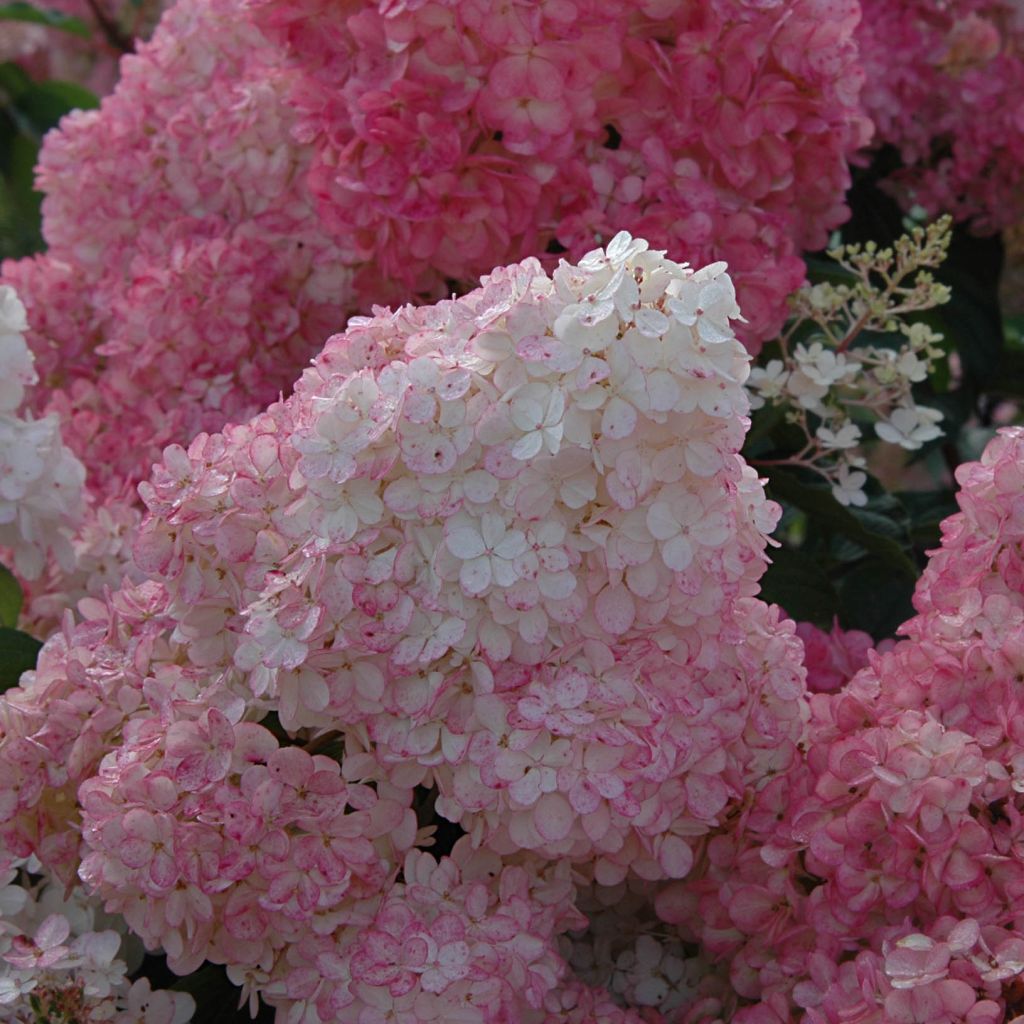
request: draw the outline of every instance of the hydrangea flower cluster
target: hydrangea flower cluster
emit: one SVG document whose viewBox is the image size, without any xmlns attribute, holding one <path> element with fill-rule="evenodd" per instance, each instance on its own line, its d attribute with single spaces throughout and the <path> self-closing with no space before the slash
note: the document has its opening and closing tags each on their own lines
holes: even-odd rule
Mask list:
<svg viewBox="0 0 1024 1024">
<path fill-rule="evenodd" d="M 1018 712 L 1024 643 L 1024 428 L 1002 430 L 979 462 L 959 469 L 961 512 L 944 522 L 942 548 L 934 554 L 914 597 L 919 614 L 902 628 L 907 637 L 883 654 L 869 654 L 870 664 L 839 691 L 812 695 L 807 757 L 798 770 L 776 778 L 756 794 L 734 833 L 716 836 L 707 847 L 707 874 L 663 887 L 653 897 L 660 919 L 679 926 L 681 941 L 697 940 L 704 954 L 727 959 L 733 996 L 752 1001 L 734 1020 L 790 1020 L 795 1012 L 812 1024 L 837 1024 L 841 1021 L 984 1024 L 1015 1020 L 1023 1010 L 1024 934 L 1016 908 L 1024 875 L 1019 838 L 1024 766 Z"/>
<path fill-rule="evenodd" d="M 134 551 L 149 580 L 81 606 L 87 620 L 56 635 L 2 709 L 0 840 L 13 856 L 36 854 L 60 877 L 79 876 L 179 971 L 219 961 L 246 992 L 305 1020 L 530 1020 L 583 1019 L 615 997 L 653 1006 L 643 967 L 624 962 L 610 992 L 571 976 L 560 934 L 587 932 L 588 920 L 573 904 L 576 885 L 686 877 L 701 860 L 705 837 L 725 827 L 764 782 L 794 764 L 807 713 L 796 625 L 755 598 L 776 510 L 738 454 L 745 426 L 747 354 L 730 329 L 739 312 L 722 264 L 691 271 L 625 233 L 549 278 L 535 259 L 493 272 L 466 298 L 357 319 L 328 345 L 288 398 L 247 422 L 169 450 L 142 493 L 150 509 Z M 424 851 L 431 838 L 413 813 L 425 795 L 434 811 L 466 833 L 446 859 Z M 272 712 L 294 741 L 264 725 L 252 721 Z M 662 973 L 678 972 L 670 949 Z"/>
<path fill-rule="evenodd" d="M 824 247 L 828 230 L 846 217 L 847 157 L 868 141 L 870 126 L 857 105 L 862 74 L 852 36 L 861 12 L 855 0 L 783 0 L 766 5 L 733 0 L 625 3 L 602 0 L 555 0 L 507 5 L 498 11 L 482 0 L 367 5 L 309 0 L 251 0 L 259 22 L 285 46 L 295 71 L 290 95 L 299 115 L 297 133 L 314 147 L 309 181 L 323 219 L 340 235 L 353 240 L 363 265 L 355 280 L 360 294 L 379 289 L 381 277 L 393 283 L 396 296 L 448 294 L 446 280 L 474 278 L 496 264 L 539 252 L 549 243 L 577 258 L 622 225 L 672 251 L 685 249 L 697 263 L 727 258 L 750 326 L 743 338 L 755 349 L 781 325 L 785 298 L 804 279 L 798 250 Z"/>
<path fill-rule="evenodd" d="M 875 244 L 839 246 L 828 253 L 849 276 L 848 282 L 807 285 L 793 299 L 794 319 L 779 339 L 781 356 L 753 369 L 749 381 L 755 409 L 769 404 L 785 411 L 786 419 L 800 428 L 806 441 L 802 450 L 784 459 L 764 462 L 806 467 L 830 482 L 835 498 L 844 505 L 866 505 L 864 459 L 859 452 L 863 427 L 872 420 L 878 439 L 912 451 L 941 436 L 941 411 L 915 403 L 913 385 L 925 380 L 943 354 L 940 336 L 919 319 L 908 323 L 907 316 L 944 304 L 950 297 L 949 287 L 935 282 L 929 270 L 944 261 L 950 240 L 948 216 L 898 239 L 892 248 L 879 249 Z M 860 336 L 865 332 L 882 332 L 899 340 L 899 347 L 867 342 Z"/>
<path fill-rule="evenodd" d="M 48 252 L 32 259 L 4 264 L 5 277 L 19 287 L 32 327 L 30 338 L 43 384 L 35 396 L 38 408 L 55 411 L 70 424 L 94 494 L 114 500 L 146 474 L 168 442 L 248 416 L 274 399 L 327 333 L 330 320 L 316 316 L 315 306 L 346 301 L 341 271 L 291 181 L 301 175 L 300 154 L 288 142 L 292 122 L 275 86 L 272 54 L 230 4 L 184 4 L 169 11 L 154 39 L 122 62 L 121 82 L 99 111 L 75 112 L 47 137 L 39 169 Z"/>
<path fill-rule="evenodd" d="M 845 685 L 862 669 L 868 666 L 870 651 L 886 651 L 892 644 L 891 640 L 882 641 L 877 647 L 871 635 L 859 630 L 843 630 L 836 619 L 831 630 L 827 632 L 808 622 L 797 622 L 796 633 L 804 645 L 804 662 L 807 669 L 807 688 L 812 693 L 836 691 Z"/>
<path fill-rule="evenodd" d="M 846 158 L 866 141 L 853 32 L 859 11 L 854 0 L 786 0 L 770 9 L 735 0 L 663 4 L 573 3 L 514 4 L 499 18 L 487 3 L 268 5 L 229 0 L 178 0 L 149 42 L 122 62 L 122 79 L 100 110 L 70 115 L 43 145 L 38 180 L 44 202 L 45 255 L 3 267 L 29 309 L 30 340 L 44 385 L 33 397 L 36 414 L 58 412 L 87 470 L 95 507 L 76 546 L 90 567 L 74 578 L 53 574 L 34 613 L 41 628 L 52 629 L 62 600 L 73 604 L 113 563 L 125 568 L 123 534 L 131 531 L 134 488 L 166 446 L 250 417 L 285 390 L 337 322 L 377 301 L 437 299 L 496 265 L 552 248 L 580 255 L 626 223 L 703 261 L 729 259 L 747 311 L 744 340 L 753 350 L 782 323 L 786 296 L 804 278 L 799 247 L 820 245 L 845 213 Z"/>
<path fill-rule="evenodd" d="M 494 272 L 466 299 L 354 320 L 298 382 L 295 399 L 221 438 L 200 436 L 187 451 L 172 447 L 141 492 L 152 512 L 135 544 L 138 564 L 165 584 L 194 660 L 232 672 L 245 700 L 272 702 L 287 729 L 363 726 L 382 761 L 408 780 L 412 763 L 441 790 L 438 810 L 482 839 L 579 859 L 600 857 L 602 873 L 686 873 L 692 854 L 677 825 L 683 809 L 693 835 L 712 826 L 764 757 L 774 757 L 798 736 L 800 681 L 789 658 L 766 670 L 768 647 L 787 644 L 775 618 L 753 600 L 776 507 L 768 504 L 756 476 L 736 455 L 742 441 L 747 356 L 729 329 L 739 311 L 722 264 L 691 272 L 624 233 L 548 279 L 535 260 Z M 686 724 L 695 702 L 720 708 L 706 729 Z M 756 700 L 764 710 L 756 722 L 742 710 Z M 687 700 L 672 696 L 684 679 Z"/>
<path fill-rule="evenodd" d="M 1024 16 L 1015 0 L 958 0 L 939 4 L 926 0 L 860 0 L 864 14 L 856 33 L 866 78 L 861 101 L 875 125 L 874 145 L 889 144 L 897 149 L 904 165 L 889 181 L 906 206 L 918 205 L 933 215 L 945 212 L 970 221 L 977 230 L 992 233 L 1019 221 L 1024 213 L 1024 130 L 1019 111 L 1019 97 L 1024 86 Z"/>
<path fill-rule="evenodd" d="M 130 539 L 140 519 L 135 487 L 169 442 L 249 416 L 274 399 L 321 344 L 348 298 L 343 267 L 301 192 L 301 151 L 290 142 L 290 118 L 282 100 L 273 53 L 232 2 L 186 2 L 169 11 L 154 39 L 122 62 L 122 81 L 100 110 L 71 114 L 46 138 L 39 172 L 48 252 L 3 266 L 5 279 L 16 285 L 26 304 L 41 385 L 31 396 L 36 413 L 57 413 L 88 472 L 88 491 L 95 499 L 74 542 L 77 570 L 49 565 L 45 582 L 30 592 L 29 617 L 41 635 L 53 630 L 64 609 L 106 584 L 117 586 L 130 567 Z"/>
<path fill-rule="evenodd" d="M 25 578 L 39 577 L 49 554 L 54 554 L 65 569 L 70 569 L 74 559 L 70 539 L 83 510 L 84 467 L 62 443 L 60 420 L 54 414 L 40 419 L 17 416 L 27 389 L 38 380 L 34 357 L 24 340 L 27 323 L 24 307 L 13 289 L 0 284 L 0 546 L 12 553 L 14 566 Z"/>
<path fill-rule="evenodd" d="M 127 981 L 128 964 L 124 960 L 125 936 L 110 928 L 98 930 L 108 919 L 79 887 L 69 892 L 43 874 L 37 861 L 16 862 L 0 875 L 0 1022 L 15 1024 L 39 1020 L 85 1024 L 186 1024 L 194 1010 L 194 1001 L 189 994 L 166 991 L 151 992 L 149 980 Z"/>
</svg>

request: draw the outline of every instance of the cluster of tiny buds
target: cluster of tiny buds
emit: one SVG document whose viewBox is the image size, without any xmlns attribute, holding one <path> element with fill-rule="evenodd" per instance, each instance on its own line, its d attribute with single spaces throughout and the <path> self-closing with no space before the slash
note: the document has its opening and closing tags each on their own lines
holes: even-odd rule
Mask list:
<svg viewBox="0 0 1024 1024">
<path fill-rule="evenodd" d="M 916 226 L 891 247 L 881 248 L 873 243 L 841 245 L 828 252 L 843 280 L 806 285 L 793 299 L 794 318 L 778 341 L 779 356 L 752 370 L 749 381 L 754 409 L 772 405 L 803 433 L 804 445 L 798 452 L 773 462 L 809 468 L 828 481 L 837 500 L 843 504 L 859 506 L 867 503 L 865 461 L 861 446 L 870 425 L 879 440 L 914 452 L 942 435 L 940 410 L 917 404 L 913 387 L 927 380 L 944 354 L 943 336 L 915 316 L 949 301 L 949 287 L 936 281 L 929 271 L 944 260 L 950 241 L 950 218 L 945 217 L 926 227 Z"/>
</svg>

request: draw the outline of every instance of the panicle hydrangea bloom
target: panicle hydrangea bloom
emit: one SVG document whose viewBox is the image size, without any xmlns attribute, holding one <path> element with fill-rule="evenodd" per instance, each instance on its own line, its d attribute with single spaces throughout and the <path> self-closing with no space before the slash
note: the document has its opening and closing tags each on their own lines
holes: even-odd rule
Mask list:
<svg viewBox="0 0 1024 1024">
<path fill-rule="evenodd" d="M 27 329 L 25 309 L 13 288 L 0 284 L 0 545 L 13 553 L 13 565 L 24 577 L 38 578 L 50 553 L 54 554 L 66 570 L 73 566 L 71 536 L 83 512 L 84 467 L 63 444 L 60 419 L 52 414 L 39 419 L 17 415 L 27 391 L 38 379 L 33 355 L 22 336 Z"/>
<path fill-rule="evenodd" d="M 944 261 L 950 242 L 951 217 L 945 216 L 927 227 L 917 226 L 884 249 L 873 243 L 840 245 L 828 251 L 842 280 L 803 286 L 792 298 L 793 318 L 779 338 L 779 356 L 750 371 L 751 407 L 774 406 L 804 435 L 803 448 L 782 462 L 807 468 L 830 483 L 833 496 L 843 505 L 866 505 L 866 461 L 861 449 L 862 430 L 871 416 L 878 439 L 913 451 L 942 436 L 942 411 L 915 403 L 914 389 L 945 355 L 940 345 L 942 337 L 920 320 L 920 314 L 950 300 L 950 288 L 935 281 L 932 270 Z M 872 344 L 871 334 L 899 338 L 899 346 Z"/>
<path fill-rule="evenodd" d="M 902 628 L 907 637 L 886 652 L 869 654 L 869 664 L 838 692 L 813 695 L 806 769 L 781 776 L 758 792 L 734 839 L 718 836 L 708 844 L 708 861 L 729 870 L 710 884 L 699 873 L 662 891 L 655 904 L 662 918 L 687 928 L 698 906 L 705 952 L 728 955 L 734 990 L 766 1007 L 776 997 L 803 1009 L 810 1024 L 836 1024 L 844 1020 L 993 1024 L 1019 1015 L 1024 976 L 1024 931 L 1017 910 L 1024 887 L 1021 833 L 1024 766 L 1020 710 L 1024 652 L 1024 429 L 1001 430 L 978 462 L 958 469 L 961 511 L 944 522 L 942 548 L 934 553 L 915 594 L 918 615 Z"/>
<path fill-rule="evenodd" d="M 874 145 L 888 144 L 896 148 L 904 165 L 889 181 L 906 206 L 919 205 L 934 215 L 945 212 L 970 221 L 977 230 L 991 233 L 1018 221 L 1024 212 L 1024 123 L 1021 119 L 1019 97 L 1024 86 L 1024 13 L 1016 0 L 959 0 L 938 4 L 928 0 L 862 0 L 863 16 L 856 34 L 866 78 L 860 99 L 876 127 Z"/>
<path fill-rule="evenodd" d="M 131 558 L 126 538 L 138 523 L 136 486 L 168 443 L 249 415 L 275 398 L 315 350 L 349 296 L 338 252 L 319 229 L 311 201 L 303 199 L 302 151 L 290 139 L 290 117 L 279 88 L 275 54 L 229 0 L 196 3 L 186 0 L 169 12 L 152 40 L 123 61 L 121 83 L 97 111 L 74 113 L 47 137 L 39 169 L 47 253 L 3 266 L 4 278 L 18 288 L 26 304 L 41 386 L 31 394 L 35 411 L 59 414 L 75 452 L 87 466 L 89 491 L 96 499 L 74 544 L 81 563 L 76 574 L 56 567 L 31 595 L 30 613 L 40 632 L 51 630 L 63 611 L 98 584 L 119 582 Z"/>
<path fill-rule="evenodd" d="M 0 875 L 0 1023 L 19 1024 L 29 1020 L 74 1021 L 78 1024 L 186 1024 L 195 1009 L 192 997 L 184 993 L 152 991 L 146 978 L 130 984 L 126 976 L 132 951 L 121 933 L 101 925 L 117 922 L 100 912 L 94 900 L 87 899 L 81 887 L 68 891 L 42 874 L 38 861 L 16 862 Z"/>
<path fill-rule="evenodd" d="M 722 264 L 691 271 L 625 233 L 549 278 L 535 260 L 495 271 L 468 297 L 359 318 L 331 341 L 288 398 L 247 422 L 169 449 L 142 492 L 150 510 L 134 549 L 147 581 L 81 604 L 85 621 L 50 638 L 36 671 L 6 697 L 0 748 L 0 838 L 11 855 L 37 854 L 55 873 L 80 876 L 181 972 L 208 960 L 224 963 L 246 992 L 305 1019 L 541 1021 L 595 1012 L 610 1001 L 683 1013 L 695 998 L 725 1005 L 698 977 L 700 962 L 636 934 L 614 978 L 572 979 L 558 934 L 587 932 L 589 919 L 573 907 L 574 887 L 684 877 L 702 863 L 705 838 L 739 815 L 759 786 L 794 763 L 807 712 L 796 626 L 755 597 L 777 511 L 738 452 L 746 425 L 748 355 L 729 328 L 739 311 Z M 448 860 L 426 854 L 413 811 L 415 786 L 466 833 Z M 270 712 L 310 750 L 289 745 L 254 719 Z"/>
<path fill-rule="evenodd" d="M 693 857 L 687 837 L 706 832 L 778 751 L 792 753 L 801 728 L 799 646 L 788 623 L 754 599 L 775 510 L 737 453 L 742 441 L 747 357 L 728 325 L 739 314 L 722 264 L 691 272 L 624 233 L 548 278 L 535 260 L 494 272 L 467 298 L 354 320 L 303 376 L 292 399 L 241 427 L 170 449 L 142 493 L 151 510 L 135 548 L 139 565 L 167 586 L 178 637 L 190 640 L 192 661 L 227 672 L 240 696 L 278 709 L 286 729 L 361 726 L 397 777 L 439 786 L 439 812 L 497 848 L 598 860 L 602 881 L 621 879 L 628 867 L 651 876 L 686 874 Z"/>
<path fill-rule="evenodd" d="M 173 968 L 185 974 L 207 960 L 225 964 L 254 1007 L 259 999 L 307 1019 L 498 1021 L 517 1018 L 531 1007 L 538 1014 L 565 966 L 553 940 L 557 933 L 586 923 L 571 903 L 574 892 L 569 864 L 473 849 L 467 836 L 442 860 L 412 847 L 428 840 L 417 828 L 411 794 L 382 779 L 377 759 L 347 738 L 340 766 L 336 744 L 330 757 L 281 743 L 264 726 L 239 719 L 245 703 L 214 684 L 173 639 L 158 602 L 159 587 L 115 594 L 108 609 L 96 600 L 84 605 L 94 616 L 73 630 L 73 661 L 58 636 L 50 639 L 38 670 L 13 697 L 7 727 L 30 719 L 30 703 L 56 721 L 71 715 L 58 693 L 72 693 L 92 714 L 79 714 L 82 736 L 36 717 L 32 736 L 4 735 L 4 849 L 34 849 L 64 875 L 85 854 L 78 873 L 92 891 L 153 948 L 163 947 Z M 26 965 L 22 987 L 38 983 L 40 963 Z M 25 752 L 45 743 L 49 746 L 29 765 Z M 52 767 L 59 758 L 70 766 L 64 773 Z M 139 1024 L 165 1024 L 154 1015 Z M 94 741 L 104 725 L 103 748 Z"/>
<path fill-rule="evenodd" d="M 755 349 L 781 325 L 785 298 L 803 278 L 799 248 L 820 248 L 846 213 L 842 198 L 849 181 L 845 158 L 868 139 L 869 125 L 857 106 L 862 74 L 852 36 L 861 11 L 854 0 L 786 0 L 765 5 L 733 0 L 625 3 L 602 0 L 551 0 L 494 7 L 480 0 L 365 4 L 316 0 L 248 0 L 260 23 L 286 46 L 295 72 L 290 95 L 299 112 L 298 137 L 313 144 L 310 185 L 325 221 L 356 244 L 365 266 L 355 277 L 360 292 L 379 289 L 381 275 L 395 284 L 396 294 L 447 295 L 444 279 L 467 280 L 496 264 L 541 251 L 548 242 L 577 258 L 622 225 L 667 249 L 685 248 L 697 262 L 728 259 L 750 327 L 743 338 Z"/>
<path fill-rule="evenodd" d="M 77 450 L 89 468 L 91 490 L 110 498 L 141 479 L 166 443 L 247 415 L 271 401 L 328 330 L 310 307 L 344 298 L 340 269 L 325 255 L 326 241 L 292 182 L 300 173 L 301 155 L 289 142 L 290 117 L 274 84 L 273 55 L 230 3 L 185 3 L 168 12 L 153 40 L 123 61 L 121 83 L 99 110 L 73 113 L 47 139 L 39 169 L 48 253 L 4 266 L 5 276 L 24 292 L 42 386 L 34 397 L 38 408 L 56 411 L 73 427 Z"/>
</svg>

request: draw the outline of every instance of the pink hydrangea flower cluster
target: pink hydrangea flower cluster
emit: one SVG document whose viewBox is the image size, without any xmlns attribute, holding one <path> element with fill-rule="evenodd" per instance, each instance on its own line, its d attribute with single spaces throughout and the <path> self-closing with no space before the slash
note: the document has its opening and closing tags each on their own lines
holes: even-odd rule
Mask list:
<svg viewBox="0 0 1024 1024">
<path fill-rule="evenodd" d="M 767 761 L 792 748 L 800 727 L 796 640 L 753 598 L 764 563 L 765 534 L 776 518 L 755 475 L 737 456 L 744 430 L 746 354 L 729 329 L 739 311 L 722 264 L 691 272 L 624 233 L 548 278 L 535 260 L 495 272 L 467 298 L 353 321 L 299 381 L 294 398 L 244 426 L 169 451 L 141 493 L 152 511 L 134 549 L 140 566 L 165 584 L 193 661 L 232 673 L 240 696 L 276 707 L 286 729 L 361 726 L 372 740 L 379 760 L 407 780 L 413 764 L 441 790 L 439 812 L 492 843 L 599 862 L 608 878 L 633 870 L 682 875 L 693 859 L 679 815 L 692 835 L 708 830 Z M 704 727 L 688 721 L 696 705 L 719 709 Z M 682 678 L 689 697 L 673 696 Z"/>
<path fill-rule="evenodd" d="M 31 396 L 36 413 L 57 413 L 88 472 L 88 489 L 95 500 L 75 541 L 76 571 L 51 565 L 43 584 L 31 591 L 30 617 L 39 632 L 50 632 L 64 609 L 106 585 L 117 586 L 130 566 L 130 538 L 140 518 L 135 488 L 168 443 L 251 415 L 274 399 L 322 343 L 350 295 L 336 248 L 318 228 L 312 202 L 303 199 L 301 150 L 290 141 L 291 119 L 282 96 L 274 53 L 231 2 L 184 2 L 168 13 L 152 42 L 122 62 L 122 81 L 100 110 L 72 114 L 46 139 L 39 171 L 48 252 L 3 266 L 4 278 L 16 285 L 28 309 L 30 346 L 36 354 L 40 385 Z"/>
<path fill-rule="evenodd" d="M 574 905 L 576 885 L 684 878 L 702 859 L 706 837 L 727 826 L 765 781 L 793 766 L 807 714 L 795 624 L 755 597 L 777 511 L 737 452 L 745 432 L 747 353 L 730 331 L 739 310 L 722 264 L 691 271 L 625 233 L 549 278 L 535 260 L 494 271 L 466 298 L 357 319 L 330 342 L 287 399 L 247 422 L 169 450 L 142 493 L 150 509 L 135 546 L 148 581 L 82 604 L 85 621 L 51 638 L 36 669 L 5 701 L 0 746 L 0 840 L 10 855 L 36 854 L 61 877 L 79 876 L 179 971 L 220 961 L 246 992 L 305 1020 L 421 1021 L 577 1020 L 616 999 L 655 1006 L 644 965 L 624 963 L 614 986 L 572 978 L 560 934 L 587 932 L 589 920 Z M 465 833 L 447 859 L 422 850 L 431 837 L 413 812 L 423 801 Z M 254 720 L 273 712 L 300 747 Z M 659 971 L 674 978 L 678 956 L 668 950 Z"/>
<path fill-rule="evenodd" d="M 809 622 L 797 622 L 796 633 L 804 643 L 804 663 L 807 669 L 807 687 L 810 692 L 829 692 L 837 690 L 850 680 L 863 668 L 867 667 L 869 654 L 876 646 L 870 635 L 860 630 L 843 630 L 836 619 L 831 630 L 827 633 Z M 885 641 L 876 648 L 883 652 L 892 646 L 892 641 Z"/>
<path fill-rule="evenodd" d="M 928 0 L 860 0 L 864 13 L 857 34 L 865 75 L 862 103 L 877 127 L 873 144 L 895 146 L 905 166 L 889 182 L 906 206 L 917 204 L 933 215 L 946 212 L 967 220 L 980 232 L 996 232 L 1017 222 L 1024 216 L 1024 125 L 1018 99 L 1024 86 L 1024 15 L 1015 0 L 959 0 L 938 4 Z"/>
<path fill-rule="evenodd" d="M 870 664 L 839 692 L 813 695 L 806 762 L 760 789 L 732 835 L 717 836 L 708 843 L 706 869 L 653 894 L 660 918 L 678 925 L 682 938 L 699 942 L 703 953 L 727 960 L 733 997 L 751 1001 L 733 1020 L 786 1021 L 796 1012 L 812 1024 L 835 1024 L 848 1020 L 918 1024 L 993 1024 L 1014 1019 L 1024 1010 L 1024 930 L 1017 910 L 1024 881 L 1020 839 L 1024 762 L 1018 709 L 1024 645 L 1024 429 L 1005 429 L 989 446 L 980 462 L 959 469 L 961 512 L 944 523 L 942 548 L 934 554 L 915 594 L 918 615 L 903 628 L 907 638 L 884 654 L 871 653 Z"/>
<path fill-rule="evenodd" d="M 148 43 L 122 62 L 120 83 L 99 111 L 71 115 L 45 141 L 39 171 L 47 254 L 2 269 L 26 302 L 43 386 L 34 393 L 35 412 L 59 412 L 88 471 L 95 505 L 76 546 L 84 567 L 76 576 L 53 574 L 32 611 L 40 629 L 52 629 L 61 611 L 127 565 L 124 536 L 133 529 L 134 489 L 166 445 L 248 418 L 286 389 L 338 320 L 377 301 L 437 299 L 502 263 L 563 245 L 577 258 L 625 223 L 702 261 L 729 259 L 747 313 L 744 340 L 754 350 L 782 322 L 786 297 L 803 278 L 799 247 L 820 245 L 845 213 L 846 157 L 865 142 L 865 122 L 856 105 L 861 75 L 852 36 L 859 11 L 854 0 L 786 0 L 769 8 L 739 0 L 633 4 L 550 2 L 512 5 L 498 18 L 487 3 L 268 5 L 229 0 L 179 0 Z"/>
<path fill-rule="evenodd" d="M 292 183 L 302 172 L 300 152 L 288 142 L 292 120 L 275 83 L 272 52 L 229 3 L 183 4 L 168 12 L 153 40 L 123 60 L 121 81 L 99 110 L 73 113 L 46 140 L 39 170 L 48 252 L 32 259 L 4 264 L 5 277 L 16 284 L 27 307 L 41 381 L 35 401 L 70 424 L 94 494 L 114 499 L 144 476 L 167 442 L 247 416 L 271 402 L 326 335 L 333 320 L 315 315 L 318 304 L 334 309 L 348 298 L 336 256 Z"/>
<path fill-rule="evenodd" d="M 870 128 L 857 103 L 862 74 L 852 36 L 861 12 L 856 0 L 791 0 L 759 5 L 741 0 L 617 2 L 574 0 L 508 4 L 498 10 L 483 0 L 364 4 L 300 0 L 249 0 L 260 23 L 285 45 L 295 72 L 291 88 L 300 138 L 313 144 L 310 186 L 326 223 L 354 243 L 363 266 L 355 276 L 359 294 L 377 293 L 382 276 L 394 285 L 394 297 L 446 294 L 446 279 L 463 280 L 556 243 L 577 258 L 622 225 L 671 251 L 685 249 L 697 263 L 728 259 L 750 327 L 742 336 L 755 349 L 782 324 L 785 297 L 804 279 L 798 250 L 824 247 L 828 230 L 845 219 L 846 158 L 867 141 Z"/>
</svg>

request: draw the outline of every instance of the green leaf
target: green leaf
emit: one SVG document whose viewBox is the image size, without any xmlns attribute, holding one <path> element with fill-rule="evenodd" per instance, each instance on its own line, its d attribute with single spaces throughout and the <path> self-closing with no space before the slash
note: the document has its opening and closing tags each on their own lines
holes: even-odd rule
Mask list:
<svg viewBox="0 0 1024 1024">
<path fill-rule="evenodd" d="M 15 98 L 15 107 L 22 116 L 27 119 L 39 137 L 57 125 L 61 118 L 74 109 L 93 109 L 99 106 L 98 98 L 93 93 L 76 83 L 56 80 L 48 80 L 34 84 Z"/>
<path fill-rule="evenodd" d="M 1002 354 L 997 380 L 992 385 L 992 391 L 1000 395 L 1012 396 L 1017 398 L 1024 397 L 1024 351 L 1008 347 Z"/>
<path fill-rule="evenodd" d="M 893 572 L 913 580 L 918 576 L 918 569 L 899 541 L 900 527 L 884 516 L 865 510 L 851 510 L 838 502 L 828 487 L 802 483 L 793 473 L 773 467 L 768 470 L 771 495 L 804 510 L 812 524 L 840 534 L 853 541 L 866 551 L 878 556 L 891 566 Z"/>
<path fill-rule="evenodd" d="M 0 627 L 15 627 L 22 607 L 23 597 L 21 588 L 16 578 L 5 566 L 0 565 Z"/>
<path fill-rule="evenodd" d="M 247 1004 L 239 1008 L 240 989 L 230 982 L 223 967 L 207 963 L 191 974 L 181 978 L 171 986 L 172 990 L 191 993 L 196 1003 L 196 1011 L 191 1024 L 230 1024 L 234 1022 L 254 1024 L 249 1014 Z M 261 1004 L 255 1024 L 274 1020 L 273 1010 Z"/>
<path fill-rule="evenodd" d="M 1004 336 L 998 286 L 1003 262 L 1002 244 L 998 236 L 984 237 L 974 235 L 963 225 L 957 225 L 954 229 L 948 258 L 936 272 L 936 279 L 950 286 L 952 293 L 950 302 L 934 311 L 942 331 L 958 350 L 966 375 L 985 387 L 998 383 L 998 370 L 1004 345 Z"/>
<path fill-rule="evenodd" d="M 825 255 L 805 255 L 804 260 L 807 272 L 807 278 L 813 284 L 823 283 L 840 284 L 851 284 L 857 280 L 856 275 Z"/>
<path fill-rule="evenodd" d="M 31 86 L 32 80 L 20 66 L 12 62 L 0 63 L 0 91 L 7 94 L 7 98 L 15 98 Z"/>
<path fill-rule="evenodd" d="M 38 24 L 76 35 L 83 38 L 90 39 L 93 33 L 89 25 L 80 19 L 54 10 L 39 8 L 27 2 L 12 2 L 0 5 L 0 21 L 18 21 Z"/>
<path fill-rule="evenodd" d="M 1004 317 L 1004 335 L 1006 340 L 1007 346 L 1018 351 L 1024 352 L 1024 314 L 1009 314 Z"/>
<path fill-rule="evenodd" d="M 0 258 L 25 256 L 43 249 L 43 241 L 41 231 L 41 195 L 34 191 L 34 168 L 38 154 L 38 145 L 33 139 L 23 134 L 15 134 L 5 140 L 0 139 L 0 229 Z"/>
<path fill-rule="evenodd" d="M 768 551 L 772 562 L 761 581 L 761 598 L 770 603 L 777 603 L 795 620 L 811 622 L 824 629 L 830 629 L 838 606 L 837 594 L 820 560 L 802 551 L 784 547 Z"/>
<path fill-rule="evenodd" d="M 782 405 L 767 404 L 751 413 L 751 427 L 746 436 L 744 444 L 744 453 L 749 455 L 761 441 L 765 440 L 785 421 L 786 407 Z"/>
<path fill-rule="evenodd" d="M 914 492 L 899 492 L 898 497 L 910 516 L 911 538 L 918 548 L 929 549 L 937 547 L 941 539 L 940 523 L 958 510 L 953 491 L 946 489 Z"/>
<path fill-rule="evenodd" d="M 39 650 L 43 647 L 41 642 L 27 634 L 18 630 L 6 627 L 0 627 L 0 693 L 17 685 L 23 672 L 35 668 Z"/>
<path fill-rule="evenodd" d="M 895 636 L 897 629 L 915 614 L 911 600 L 914 590 L 914 581 L 903 574 L 894 572 L 890 562 L 872 558 L 853 568 L 842 577 L 837 586 L 839 597 L 839 621 L 843 629 L 857 629 L 867 632 L 877 641 Z"/>
</svg>

